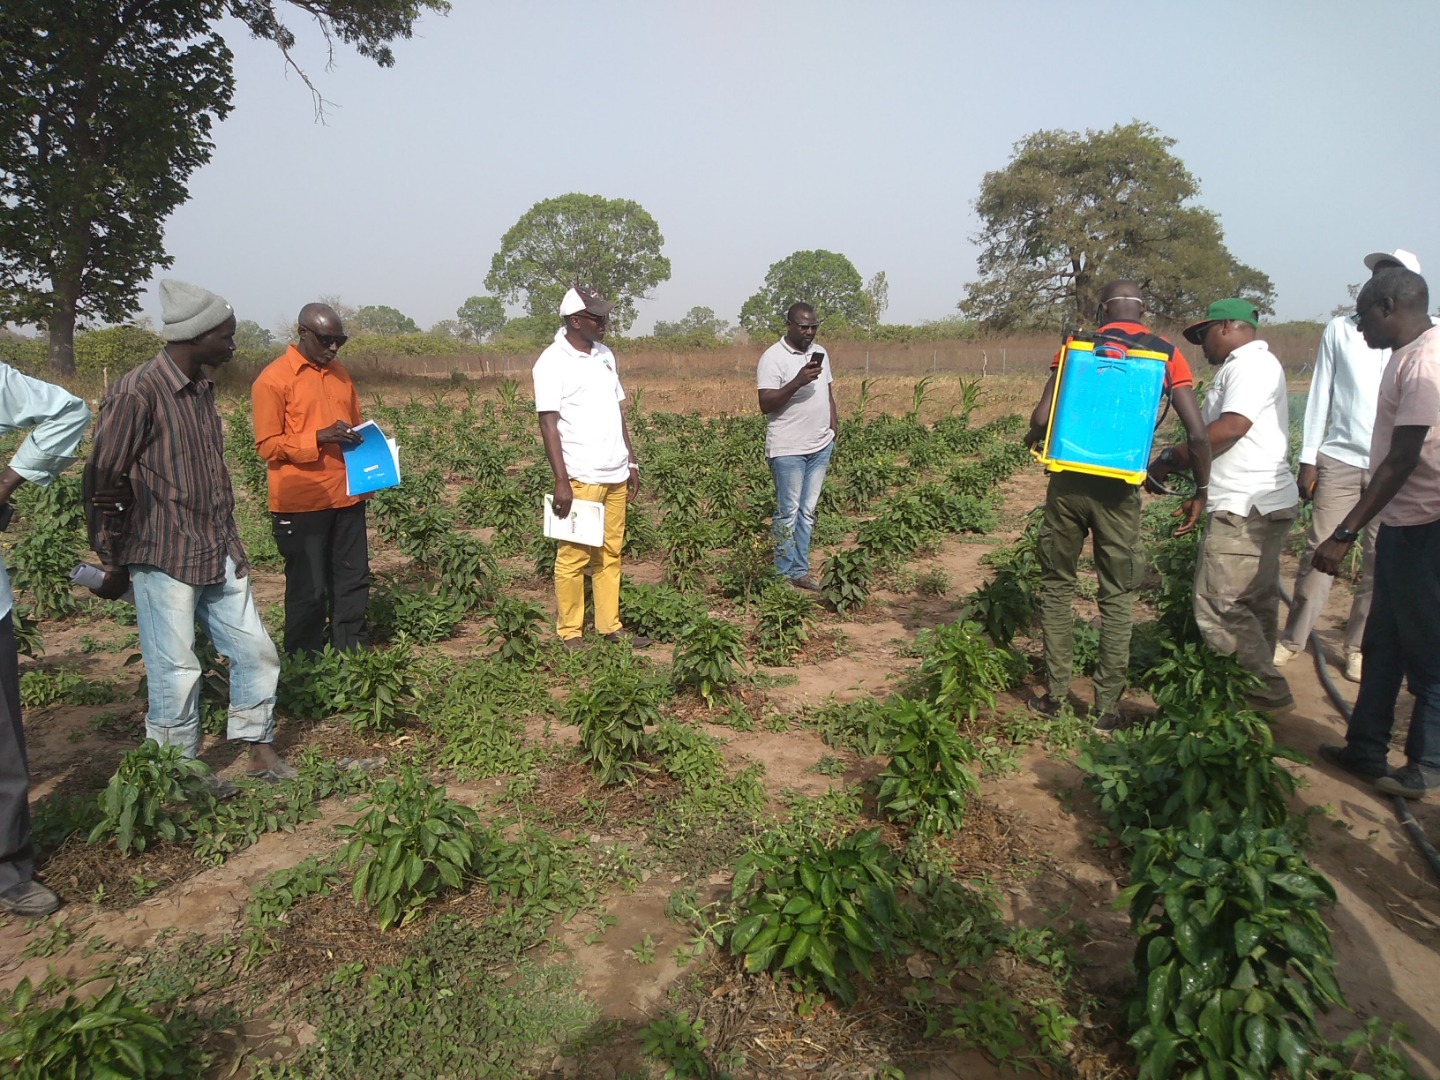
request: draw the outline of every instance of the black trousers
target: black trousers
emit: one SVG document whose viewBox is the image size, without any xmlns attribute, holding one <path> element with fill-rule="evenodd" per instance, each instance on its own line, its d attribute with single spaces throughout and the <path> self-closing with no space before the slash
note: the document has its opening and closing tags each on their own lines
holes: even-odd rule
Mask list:
<svg viewBox="0 0 1440 1080">
<path fill-rule="evenodd" d="M 30 824 L 28 762 L 21 713 L 17 650 L 12 614 L 7 613 L 0 621 L 0 893 L 34 877 L 34 860 Z"/>
<path fill-rule="evenodd" d="M 364 623 L 370 584 L 365 503 L 345 508 L 297 513 L 271 513 L 276 545 L 285 562 L 286 587 L 284 649 L 287 654 L 319 653 L 328 641 L 339 651 L 361 648 L 369 643 Z"/>
</svg>

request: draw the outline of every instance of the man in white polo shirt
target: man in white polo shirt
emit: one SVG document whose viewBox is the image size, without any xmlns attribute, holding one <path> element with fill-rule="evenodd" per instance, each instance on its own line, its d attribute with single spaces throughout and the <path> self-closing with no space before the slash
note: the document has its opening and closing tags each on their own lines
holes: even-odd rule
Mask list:
<svg viewBox="0 0 1440 1080">
<path fill-rule="evenodd" d="M 1251 707 L 1279 711 L 1294 706 L 1289 687 L 1272 662 L 1279 631 L 1280 556 L 1300 499 L 1288 465 L 1288 403 L 1284 369 L 1263 340 L 1257 339 L 1258 309 L 1248 301 L 1233 297 L 1211 303 L 1204 319 L 1184 330 L 1185 339 L 1201 346 L 1206 359 L 1219 368 L 1201 406 L 1212 451 L 1207 521 L 1198 556 L 1194 593 L 1194 615 L 1204 640 L 1217 652 L 1234 655 L 1240 664 L 1261 679 L 1265 686 L 1248 697 Z"/>
<path fill-rule="evenodd" d="M 797 302 L 786 313 L 786 334 L 760 357 L 757 370 L 758 406 L 767 419 L 766 454 L 776 486 L 777 506 L 772 522 L 776 570 L 797 587 L 818 592 L 821 586 L 809 570 L 809 548 L 817 506 L 839 425 L 831 369 L 826 353 L 813 343 L 819 323 L 813 306 Z"/>
<path fill-rule="evenodd" d="M 620 404 L 625 395 L 618 377 L 614 354 L 603 343 L 613 305 L 590 287 L 577 285 L 566 292 L 559 311 L 566 321 L 533 366 L 536 407 L 545 451 L 556 481 L 552 504 L 556 517 L 567 517 L 575 498 L 604 504 L 604 542 L 600 548 L 560 540 L 556 558 L 557 633 L 568 650 L 581 649 L 584 614 L 584 576 L 590 568 L 596 632 L 609 641 L 628 640 L 635 648 L 651 645 L 650 639 L 623 630 L 619 614 L 621 561 L 627 501 L 639 497 L 639 472 Z"/>
<path fill-rule="evenodd" d="M 1367 347 L 1351 314 L 1333 318 L 1325 329 L 1317 353 L 1305 411 L 1298 482 L 1301 499 L 1313 499 L 1312 523 L 1306 549 L 1301 558 L 1289 616 L 1273 657 L 1277 668 L 1302 651 L 1328 598 L 1333 577 L 1313 570 L 1313 552 L 1356 504 L 1370 482 L 1370 446 L 1381 377 L 1389 351 Z M 1362 670 L 1361 644 L 1372 597 L 1377 520 L 1363 532 L 1361 580 L 1352 600 L 1344 638 L 1345 677 L 1358 683 Z M 1363 260 L 1373 275 L 1396 265 L 1421 273 L 1418 257 L 1399 248 L 1392 253 L 1374 252 Z"/>
<path fill-rule="evenodd" d="M 1353 774 L 1373 781 L 1381 793 L 1418 798 L 1440 785 L 1440 331 L 1428 318 L 1429 292 L 1421 275 L 1399 266 L 1382 271 L 1365 284 L 1357 300 L 1357 325 L 1370 348 L 1393 350 L 1382 375 L 1371 448 L 1372 480 L 1360 500 L 1315 552 L 1314 569 L 1333 576 L 1366 525 L 1378 515 L 1374 595 L 1362 647 L 1364 666 L 1355 706 L 1347 727 L 1345 746 L 1320 746 L 1321 758 Z M 1393 773 L 1386 762 L 1401 683 L 1407 683 L 1415 700 L 1405 745 L 1407 764 Z"/>
</svg>

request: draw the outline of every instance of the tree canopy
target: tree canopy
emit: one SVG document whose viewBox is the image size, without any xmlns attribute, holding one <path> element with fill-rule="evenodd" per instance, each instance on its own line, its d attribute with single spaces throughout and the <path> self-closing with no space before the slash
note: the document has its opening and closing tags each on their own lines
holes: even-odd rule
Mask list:
<svg viewBox="0 0 1440 1080">
<path fill-rule="evenodd" d="M 686 344 L 712 345 L 726 339 L 732 332 L 731 325 L 725 320 L 718 318 L 712 308 L 696 306 L 678 321 L 672 322 L 657 320 L 653 333 L 654 337 Z"/>
<path fill-rule="evenodd" d="M 254 35 L 276 42 L 287 54 L 296 41 L 279 16 L 288 5 L 314 19 L 332 49 L 336 37 L 386 67 L 395 61 L 387 42 L 407 36 L 422 10 L 448 12 L 446 0 L 128 0 L 122 4 L 103 0 L 6 0 L 0 7 L 0 69 L 6 73 L 6 93 L 0 97 L 0 298 L 0 319 L 48 327 L 52 370 L 65 375 L 75 370 L 74 335 L 77 318 L 119 322 L 135 309 L 141 288 L 155 268 L 172 265 L 163 245 L 163 222 L 188 196 L 188 176 L 211 158 L 213 125 L 230 111 L 234 86 L 233 58 L 216 26 L 227 13 L 241 19 Z"/>
<path fill-rule="evenodd" d="M 467 298 L 457 311 L 457 319 L 461 329 L 461 336 L 468 340 L 483 342 L 495 336 L 506 324 L 507 316 L 503 305 L 496 297 L 478 295 Z"/>
<path fill-rule="evenodd" d="M 654 288 L 671 277 L 670 260 L 661 254 L 664 239 L 654 218 L 636 201 L 573 193 L 536 202 L 504 235 L 485 282 L 486 288 L 507 302 L 523 298 L 528 315 L 549 317 L 559 324 L 558 308 L 566 290 L 575 283 L 591 285 L 616 304 L 611 321 L 620 332 L 629 328 L 636 316 L 636 300 L 648 297 Z"/>
<path fill-rule="evenodd" d="M 760 290 L 744 302 L 739 317 L 740 324 L 752 335 L 780 334 L 784 332 L 785 312 L 794 302 L 810 303 L 821 321 L 830 325 L 863 326 L 870 308 L 861 276 L 849 259 L 843 255 L 824 250 L 796 251 L 770 266 Z"/>
<path fill-rule="evenodd" d="M 1152 314 L 1177 323 L 1200 314 L 1209 301 L 1228 296 L 1245 297 L 1267 313 L 1273 310 L 1274 289 L 1267 275 L 1236 260 L 1225 247 L 1219 220 L 1212 212 L 1191 204 L 1200 187 L 1181 160 L 1169 151 L 1175 143 L 1148 124 L 1136 121 L 1104 131 L 1039 130 L 1018 142 L 1006 168 L 985 174 L 975 206 L 984 226 L 974 240 L 980 245 L 979 280 L 970 283 L 958 310 L 993 330 L 1024 326 L 1058 326 L 1092 319 L 1102 286 L 1119 277 L 1138 281 Z"/>
<path fill-rule="evenodd" d="M 395 308 L 387 305 L 366 305 L 358 308 L 353 315 L 345 321 L 347 332 L 353 335 L 367 333 L 385 336 L 419 332 L 420 328 L 415 321 Z"/>
</svg>

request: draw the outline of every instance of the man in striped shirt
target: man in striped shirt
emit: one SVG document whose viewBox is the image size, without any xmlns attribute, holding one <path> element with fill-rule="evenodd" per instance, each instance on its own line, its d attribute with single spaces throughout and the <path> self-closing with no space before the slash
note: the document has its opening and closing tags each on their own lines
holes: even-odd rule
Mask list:
<svg viewBox="0 0 1440 1080">
<path fill-rule="evenodd" d="M 161 285 L 164 350 L 114 383 L 102 402 L 86 476 L 91 543 L 107 576 L 97 595 L 116 599 L 133 586 L 141 648 L 150 692 L 145 734 L 161 745 L 179 744 L 188 758 L 198 756 L 201 743 L 199 695 L 202 670 L 193 649 L 197 620 L 230 663 L 229 739 L 249 743 L 249 776 L 272 780 L 294 777 L 296 771 L 273 751 L 275 697 L 279 671 L 278 653 L 258 614 L 247 575 L 249 567 L 235 520 L 233 487 L 223 459 L 223 431 L 211 381 L 202 370 L 228 362 L 234 354 L 235 317 L 229 304 L 217 295 L 185 283 L 166 280 Z"/>
</svg>

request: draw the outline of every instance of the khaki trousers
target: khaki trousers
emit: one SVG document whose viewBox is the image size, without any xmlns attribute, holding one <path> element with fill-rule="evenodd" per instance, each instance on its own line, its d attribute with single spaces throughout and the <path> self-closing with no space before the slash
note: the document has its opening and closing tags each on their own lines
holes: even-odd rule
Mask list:
<svg viewBox="0 0 1440 1080">
<path fill-rule="evenodd" d="M 1226 511 L 1211 512 L 1201 540 L 1196 573 L 1193 604 L 1196 622 L 1204 640 L 1216 652 L 1235 656 L 1239 664 L 1262 679 L 1266 688 L 1256 695 L 1256 703 L 1265 706 L 1287 705 L 1293 700 L 1287 683 L 1272 663 L 1279 632 L 1280 556 L 1297 509 L 1292 507 L 1263 514 L 1253 509 L 1247 517 Z"/>
<path fill-rule="evenodd" d="M 1280 641 L 1293 651 L 1303 650 L 1317 619 L 1323 611 L 1334 580 L 1334 576 L 1313 570 L 1311 559 L 1318 544 L 1329 537 L 1359 500 L 1371 480 L 1369 471 L 1339 461 L 1324 454 L 1318 454 L 1316 461 L 1317 476 L 1312 509 L 1312 524 L 1297 576 L 1293 601 Z M 1362 576 L 1353 598 L 1346 628 L 1344 650 L 1347 656 L 1359 653 L 1373 594 L 1377 535 L 1380 523 L 1376 517 L 1364 530 L 1362 538 Z"/>
<path fill-rule="evenodd" d="M 604 543 L 602 547 L 593 547 L 562 541 L 558 544 L 554 575 L 558 614 L 556 629 L 560 639 L 579 638 L 582 634 L 584 615 L 584 580 L 586 572 L 590 572 L 596 632 L 603 636 L 620 631 L 619 601 L 621 574 L 621 552 L 623 545 L 627 500 L 627 482 L 608 484 L 589 484 L 571 480 L 575 498 L 603 503 L 605 508 Z"/>
</svg>

